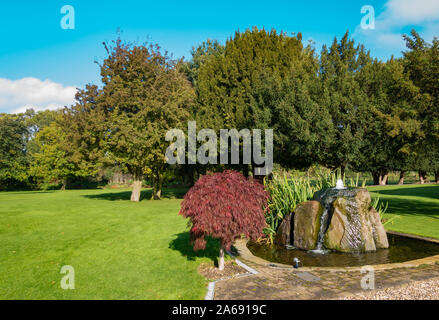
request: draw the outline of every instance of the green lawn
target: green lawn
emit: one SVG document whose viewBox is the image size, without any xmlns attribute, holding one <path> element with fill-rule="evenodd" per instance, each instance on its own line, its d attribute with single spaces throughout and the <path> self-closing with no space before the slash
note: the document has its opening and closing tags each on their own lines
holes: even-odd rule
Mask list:
<svg viewBox="0 0 439 320">
<path fill-rule="evenodd" d="M 170 189 L 165 192 L 166 198 L 160 201 L 145 200 L 139 203 L 129 202 L 130 191 L 126 190 L 80 190 L 37 192 L 0 192 L 0 299 L 199 299 L 205 297 L 207 281 L 197 273 L 197 268 L 201 262 L 213 263 L 218 253 L 218 242 L 209 241 L 207 250 L 195 254 L 189 244 L 189 237 L 186 221 L 178 215 L 182 195 L 185 189 Z M 385 226 L 391 230 L 439 238 L 439 185 L 405 185 L 401 186 L 370 187 L 371 194 L 389 202 L 388 216 L 399 215 L 399 219 Z M 59 286 L 62 276 L 60 272 L 62 265 L 72 265 L 75 271 L 75 290 L 64 290 Z M 144 197 L 149 198 L 151 190 L 144 190 Z"/>
<path fill-rule="evenodd" d="M 126 190 L 80 190 L 37 192 L 0 192 L 0 299 L 199 299 L 205 296 L 207 282 L 196 270 L 202 261 L 213 263 L 218 252 L 218 242 L 209 241 L 208 250 L 194 253 L 188 242 L 187 222 L 178 214 L 183 190 L 175 189 L 164 193 L 168 198 L 158 201 L 145 200 L 139 203 L 129 202 L 130 191 Z M 64 290 L 59 287 L 62 276 L 60 272 L 62 265 L 72 265 L 75 271 L 75 290 Z M 151 191 L 144 191 L 144 196 L 149 198 Z"/>
<path fill-rule="evenodd" d="M 439 238 L 439 185 L 433 184 L 425 185 L 384 186 L 380 187 L 369 187 L 368 189 L 371 193 L 372 197 L 377 196 L 382 200 L 389 203 L 386 217 L 390 218 L 398 214 L 399 218 L 395 219 L 390 223 L 386 225 L 387 229 L 400 232 L 408 233 L 435 238 Z"/>
</svg>

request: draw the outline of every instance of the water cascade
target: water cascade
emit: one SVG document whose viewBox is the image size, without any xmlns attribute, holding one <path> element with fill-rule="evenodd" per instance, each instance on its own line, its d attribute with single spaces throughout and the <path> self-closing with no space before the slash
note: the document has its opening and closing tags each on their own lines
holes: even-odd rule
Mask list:
<svg viewBox="0 0 439 320">
<path fill-rule="evenodd" d="M 317 254 L 323 254 L 327 252 L 327 250 L 324 250 L 323 241 L 324 243 L 324 237 L 328 229 L 330 221 L 329 222 L 331 206 L 334 201 L 338 196 L 342 194 L 346 196 L 352 196 L 351 192 L 346 189 L 342 180 L 338 178 L 335 188 L 327 189 L 320 192 L 322 193 L 317 193 L 314 195 L 314 199 L 320 202 L 323 206 L 323 210 L 320 221 L 320 228 L 318 236 L 317 244 L 316 249 L 309 251 Z M 346 192 L 336 191 L 333 190 L 346 190 Z M 318 199 L 315 198 L 317 194 Z"/>
</svg>

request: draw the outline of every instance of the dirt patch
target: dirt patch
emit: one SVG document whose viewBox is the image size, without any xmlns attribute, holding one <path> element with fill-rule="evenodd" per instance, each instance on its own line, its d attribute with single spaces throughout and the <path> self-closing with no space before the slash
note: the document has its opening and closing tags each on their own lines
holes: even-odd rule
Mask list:
<svg viewBox="0 0 439 320">
<path fill-rule="evenodd" d="M 243 268 L 239 266 L 233 261 L 226 261 L 225 264 L 224 270 L 221 271 L 216 267 L 211 264 L 205 263 L 200 264 L 198 271 L 203 276 L 210 281 L 213 281 L 228 277 L 232 277 L 249 272 Z"/>
</svg>

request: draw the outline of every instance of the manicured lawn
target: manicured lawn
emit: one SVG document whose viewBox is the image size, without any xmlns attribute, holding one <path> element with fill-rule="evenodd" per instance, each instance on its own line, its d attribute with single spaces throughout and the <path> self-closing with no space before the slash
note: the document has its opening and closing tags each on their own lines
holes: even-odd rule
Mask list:
<svg viewBox="0 0 439 320">
<path fill-rule="evenodd" d="M 165 192 L 166 198 L 160 201 L 145 200 L 140 203 L 129 202 L 130 191 L 126 190 L 80 190 L 37 192 L 0 192 L 0 299 L 201 299 L 205 296 L 207 281 L 197 273 L 197 268 L 201 262 L 213 263 L 218 253 L 218 242 L 209 241 L 207 250 L 194 253 L 188 242 L 189 236 L 186 221 L 177 214 L 180 206 L 181 197 L 185 190 L 179 189 L 170 189 Z M 371 194 L 389 202 L 388 217 L 399 215 L 399 219 L 385 226 L 391 230 L 439 238 L 439 185 L 405 185 L 401 186 L 369 187 Z M 63 276 L 60 272 L 63 265 L 72 265 L 75 271 L 75 290 L 62 290 L 59 284 Z M 144 190 L 144 197 L 149 198 L 151 190 Z"/>
<path fill-rule="evenodd" d="M 196 270 L 202 261 L 213 263 L 218 252 L 218 242 L 210 241 L 205 252 L 194 253 L 188 242 L 187 222 L 178 214 L 183 190 L 174 189 L 164 193 L 168 198 L 158 201 L 145 200 L 139 203 L 129 202 L 130 191 L 124 190 L 80 190 L 37 192 L 0 192 L 0 299 L 199 299 L 205 296 L 207 282 Z M 75 271 L 75 290 L 63 290 L 60 286 L 61 277 L 60 270 L 63 265 L 72 265 Z M 145 196 L 149 198 L 150 191 L 144 191 Z"/>
<path fill-rule="evenodd" d="M 389 230 L 408 233 L 430 237 L 439 238 L 439 185 L 433 184 L 415 185 L 393 186 L 373 187 L 368 188 L 371 193 L 372 197 L 377 196 L 382 200 L 389 203 L 386 217 L 392 217 L 396 215 L 401 216 L 385 226 Z"/>
</svg>

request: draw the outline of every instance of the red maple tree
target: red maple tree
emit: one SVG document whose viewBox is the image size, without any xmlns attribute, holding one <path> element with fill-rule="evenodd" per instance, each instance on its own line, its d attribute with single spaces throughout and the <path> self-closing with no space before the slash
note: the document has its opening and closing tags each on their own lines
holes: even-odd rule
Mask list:
<svg viewBox="0 0 439 320">
<path fill-rule="evenodd" d="M 219 266 L 220 271 L 224 268 L 224 249 L 229 250 L 234 241 L 242 235 L 250 239 L 255 240 L 263 234 L 262 230 L 266 225 L 264 211 L 269 196 L 261 183 L 255 180 L 246 178 L 237 171 L 228 170 L 221 173 L 210 174 L 202 176 L 184 197 L 179 214 L 191 220 L 191 238 L 194 245 L 194 250 L 200 250 L 205 249 L 206 243 L 205 236 L 220 239 L 221 243 Z"/>
</svg>

